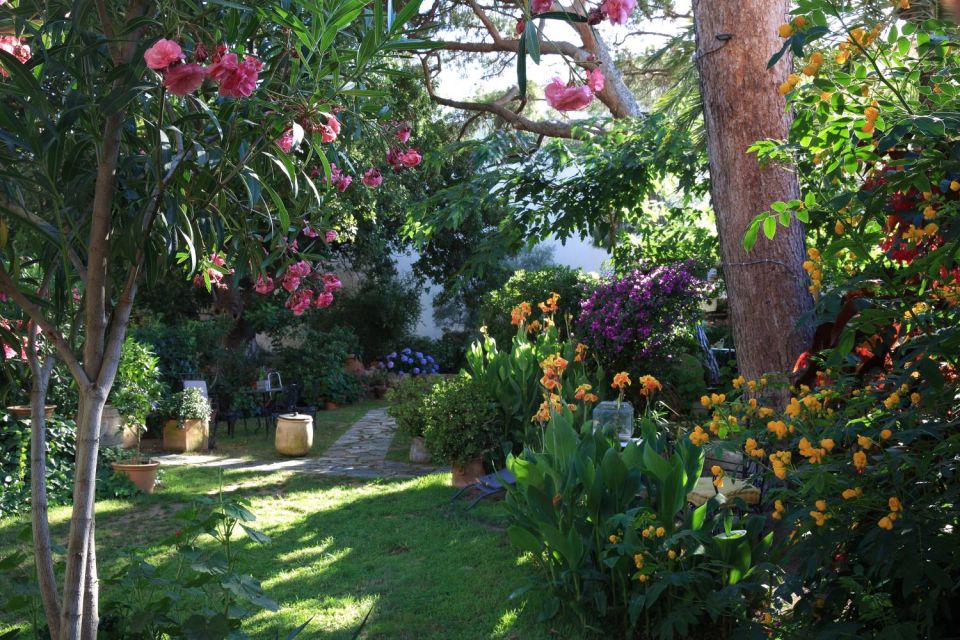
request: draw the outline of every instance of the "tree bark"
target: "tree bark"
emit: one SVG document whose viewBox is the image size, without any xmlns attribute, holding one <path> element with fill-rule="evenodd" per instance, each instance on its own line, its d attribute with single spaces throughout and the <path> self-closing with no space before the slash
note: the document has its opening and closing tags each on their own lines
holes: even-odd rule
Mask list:
<svg viewBox="0 0 960 640">
<path fill-rule="evenodd" d="M 792 59 L 788 55 L 768 71 L 766 62 L 783 44 L 776 31 L 787 15 L 790 0 L 693 0 L 697 50 L 711 180 L 711 199 L 715 210 L 738 367 L 742 375 L 753 379 L 765 374 L 790 372 L 798 355 L 809 348 L 812 329 L 806 316 L 813 308 L 806 274 L 801 266 L 805 259 L 804 226 L 796 220 L 787 228 L 779 227 L 773 242 L 762 237 L 749 254 L 743 249 L 742 238 L 753 217 L 769 209 L 772 202 L 799 198 L 799 187 L 795 174 L 780 166 L 761 167 L 755 157 L 747 152 L 748 146 L 761 139 L 786 139 L 793 119 L 777 89 L 791 71 Z"/>
<path fill-rule="evenodd" d="M 51 640 L 56 640 L 59 635 L 59 617 L 60 607 L 57 584 L 54 569 L 48 514 L 48 501 L 46 489 L 46 440 L 44 407 L 46 400 L 49 380 L 55 361 L 51 355 L 41 365 L 37 345 L 39 329 L 33 322 L 29 328 L 28 360 L 31 371 L 31 503 L 32 538 L 39 590 Z"/>
</svg>

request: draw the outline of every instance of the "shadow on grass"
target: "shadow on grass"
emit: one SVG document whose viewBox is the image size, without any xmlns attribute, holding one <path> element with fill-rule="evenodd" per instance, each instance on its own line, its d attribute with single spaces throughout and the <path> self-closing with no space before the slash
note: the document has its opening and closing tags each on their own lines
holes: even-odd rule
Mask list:
<svg viewBox="0 0 960 640">
<path fill-rule="evenodd" d="M 246 629 L 253 638 L 284 637 L 288 631 L 313 618 L 302 638 L 351 639 L 366 618 L 360 637 L 428 640 L 505 638 L 529 640 L 582 637 L 577 628 L 559 623 L 536 623 L 536 602 L 510 601 L 509 594 L 524 584 L 532 569 L 519 560 L 505 538 L 506 515 L 499 504 L 482 504 L 470 512 L 449 504 L 453 491 L 445 474 L 415 479 L 372 482 L 312 475 L 261 474 L 244 470 L 223 473 L 224 490 L 235 492 L 249 500 L 258 520 L 256 526 L 273 538 L 269 544 L 258 545 L 246 538 L 239 539 L 240 569 L 260 579 L 268 595 L 282 605 L 278 613 L 261 612 L 247 622 Z M 128 501 L 110 501 L 98 504 L 98 546 L 103 574 L 115 565 L 118 548 L 129 546 L 151 547 L 174 530 L 168 516 L 199 494 L 217 491 L 219 474 L 203 469 L 183 467 L 168 473 L 168 485 L 162 492 Z M 0 522 L 0 558 L 8 551 L 22 522 Z M 54 537 L 65 538 L 69 507 L 54 511 Z M 123 595 L 103 593 L 104 606 Z"/>
</svg>

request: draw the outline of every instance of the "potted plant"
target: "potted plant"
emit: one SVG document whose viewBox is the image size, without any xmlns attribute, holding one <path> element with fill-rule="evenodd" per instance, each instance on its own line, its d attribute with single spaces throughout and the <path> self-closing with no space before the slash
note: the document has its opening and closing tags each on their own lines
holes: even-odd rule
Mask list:
<svg viewBox="0 0 960 640">
<path fill-rule="evenodd" d="M 101 447 L 121 445 L 127 450 L 139 445 L 140 431 L 145 429 L 146 416 L 166 393 L 166 387 L 162 381 L 159 366 L 159 358 L 151 351 L 149 346 L 129 337 L 123 343 L 115 382 L 108 403 L 105 407 L 101 421 Z"/>
<path fill-rule="evenodd" d="M 196 388 L 188 388 L 173 395 L 163 407 L 166 422 L 163 431 L 163 449 L 169 451 L 186 452 L 206 449 L 208 443 L 209 429 L 209 419 L 212 413 L 210 403 L 200 390 Z"/>
<path fill-rule="evenodd" d="M 425 444 L 434 458 L 451 463 L 453 484 L 459 488 L 474 482 L 484 474 L 483 456 L 495 449 L 500 428 L 497 411 L 485 393 L 481 384 L 464 374 L 447 380 L 439 381 L 424 398 L 423 407 Z"/>
<path fill-rule="evenodd" d="M 436 376 L 422 376 L 418 377 L 404 376 L 400 382 L 386 393 L 386 398 L 389 403 L 387 413 L 395 420 L 398 433 L 410 437 L 409 457 L 411 462 L 421 464 L 431 463 L 432 457 L 426 448 L 424 438 L 425 419 L 423 411 L 425 398 L 438 379 Z"/>
</svg>

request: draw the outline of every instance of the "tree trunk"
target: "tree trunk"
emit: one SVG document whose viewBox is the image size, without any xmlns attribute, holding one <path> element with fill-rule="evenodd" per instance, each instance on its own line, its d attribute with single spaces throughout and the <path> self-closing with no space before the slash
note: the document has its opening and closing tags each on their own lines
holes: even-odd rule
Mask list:
<svg viewBox="0 0 960 640">
<path fill-rule="evenodd" d="M 30 351 L 28 356 L 32 373 L 31 400 L 31 504 L 32 536 L 38 585 L 51 639 L 56 640 L 59 635 L 59 618 L 60 606 L 54 568 L 48 516 L 48 502 L 46 488 L 46 439 L 44 410 L 49 380 L 55 361 L 50 356 L 41 367 L 36 349 L 36 338 L 39 332 L 33 324 L 30 328 Z"/>
<path fill-rule="evenodd" d="M 747 227 L 755 216 L 768 210 L 772 202 L 799 198 L 799 187 L 795 174 L 779 166 L 760 167 L 756 157 L 746 151 L 750 145 L 761 139 L 786 139 L 793 119 L 777 89 L 791 71 L 792 59 L 788 55 L 769 71 L 766 62 L 783 44 L 776 31 L 785 20 L 790 0 L 694 0 L 693 9 L 711 181 L 711 199 L 715 211 L 738 368 L 743 376 L 753 378 L 772 373 L 789 373 L 798 355 L 809 348 L 813 331 L 806 316 L 813 308 L 806 274 L 801 265 L 805 259 L 804 226 L 795 220 L 789 228 L 779 227 L 773 242 L 762 237 L 748 255 L 741 244 Z"/>
<path fill-rule="evenodd" d="M 80 407 L 77 424 L 78 436 L 73 505 L 69 538 L 60 626 L 60 640 L 80 640 L 84 624 L 84 594 L 88 587 L 87 572 L 90 561 L 91 548 L 95 543 L 93 533 L 96 470 L 99 441 L 99 428 L 107 392 L 95 383 L 80 388 Z"/>
</svg>

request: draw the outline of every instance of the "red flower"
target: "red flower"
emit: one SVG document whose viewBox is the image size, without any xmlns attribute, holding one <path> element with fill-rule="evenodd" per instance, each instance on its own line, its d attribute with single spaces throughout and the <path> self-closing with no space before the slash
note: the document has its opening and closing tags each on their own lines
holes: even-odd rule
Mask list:
<svg viewBox="0 0 960 640">
<path fill-rule="evenodd" d="M 242 62 L 238 60 L 238 55 L 230 53 L 224 56 L 209 68 L 209 75 L 220 83 L 219 92 L 221 96 L 230 97 L 247 97 L 252 94 L 255 88 L 259 73 L 264 65 L 256 58 L 251 56 L 246 56 Z"/>
<path fill-rule="evenodd" d="M 362 183 L 369 188 L 377 188 L 382 182 L 383 178 L 381 172 L 376 168 L 370 168 L 363 174 Z"/>
</svg>

